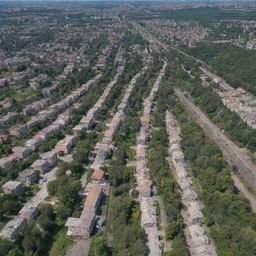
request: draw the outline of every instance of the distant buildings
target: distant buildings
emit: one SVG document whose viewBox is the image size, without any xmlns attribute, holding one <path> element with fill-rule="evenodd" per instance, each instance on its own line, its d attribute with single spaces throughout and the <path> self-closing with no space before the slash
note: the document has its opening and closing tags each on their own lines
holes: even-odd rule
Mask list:
<svg viewBox="0 0 256 256">
<path fill-rule="evenodd" d="M 201 71 L 219 85 L 219 87 L 216 91 L 225 106 L 232 111 L 238 114 L 239 117 L 251 127 L 251 128 L 256 129 L 256 101 L 253 96 L 252 96 L 244 90 L 242 88 L 238 88 L 236 89 L 227 84 L 225 81 L 216 75 L 201 67 Z"/>
</svg>

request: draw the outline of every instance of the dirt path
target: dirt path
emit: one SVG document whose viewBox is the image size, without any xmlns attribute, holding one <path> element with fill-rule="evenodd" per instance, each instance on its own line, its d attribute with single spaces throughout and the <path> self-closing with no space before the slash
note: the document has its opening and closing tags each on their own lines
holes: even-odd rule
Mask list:
<svg viewBox="0 0 256 256">
<path fill-rule="evenodd" d="M 162 234 L 164 242 L 164 252 L 168 252 L 171 251 L 172 247 L 172 243 L 171 241 L 166 239 L 165 231 L 164 231 L 168 226 L 168 219 L 165 211 L 163 202 L 161 197 L 159 196 L 158 196 L 153 197 L 157 200 L 160 210 L 160 225 L 162 229 L 160 231 Z"/>
<path fill-rule="evenodd" d="M 46 181 L 41 184 L 38 185 L 40 189 L 26 204 L 29 205 L 29 204 L 40 205 L 38 204 L 43 203 L 49 194 L 48 195 L 47 184 L 51 181 L 52 181 L 56 179 L 55 174 L 57 169 L 56 167 L 49 172 L 44 174 L 43 177 L 46 178 Z"/>
<path fill-rule="evenodd" d="M 66 252 L 65 256 L 86 256 L 88 255 L 91 241 L 91 239 L 86 239 L 82 240 L 83 239 L 76 241 L 75 240 L 74 244 L 69 247 Z"/>
<path fill-rule="evenodd" d="M 184 70 L 184 72 L 188 73 L 191 78 L 193 79 L 196 78 L 192 75 L 191 74 L 191 70 L 189 70 L 189 71 L 184 68 L 183 64 L 181 65 L 183 70 Z"/>
<path fill-rule="evenodd" d="M 219 128 L 210 121 L 203 112 L 188 99 L 179 89 L 175 89 L 175 94 L 179 97 L 180 101 L 184 104 L 198 123 L 206 132 L 209 137 L 214 140 L 217 145 L 219 146 L 227 160 L 231 165 L 237 166 L 238 169 L 243 179 L 247 181 L 254 188 L 256 188 L 256 167 L 251 161 L 245 152 L 224 135 Z M 252 209 L 255 209 L 256 201 L 254 197 L 245 187 L 238 179 L 233 179 L 237 187 L 246 198 L 250 201 L 252 205 Z"/>
<path fill-rule="evenodd" d="M 248 199 L 251 205 L 252 210 L 255 214 L 256 212 L 256 198 L 254 196 L 245 186 L 236 175 L 232 174 L 232 178 L 234 182 L 235 185 L 244 197 Z"/>
</svg>

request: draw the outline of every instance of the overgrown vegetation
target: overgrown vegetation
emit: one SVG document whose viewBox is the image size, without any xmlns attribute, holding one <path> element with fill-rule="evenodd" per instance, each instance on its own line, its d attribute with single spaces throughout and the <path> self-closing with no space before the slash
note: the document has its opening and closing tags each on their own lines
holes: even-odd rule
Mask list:
<svg viewBox="0 0 256 256">
<path fill-rule="evenodd" d="M 256 252 L 256 248 L 255 244 L 256 238 L 255 214 L 252 211 L 249 202 L 243 197 L 239 193 L 234 184 L 230 174 L 231 172 L 230 168 L 225 161 L 220 149 L 210 140 L 206 136 L 200 126 L 190 119 L 188 119 L 188 115 L 180 104 L 176 103 L 172 106 L 172 110 L 179 122 L 181 128 L 182 138 L 182 146 L 186 159 L 187 163 L 193 174 L 197 179 L 201 187 L 201 191 L 199 196 L 205 204 L 204 212 L 205 222 L 210 229 L 210 233 L 217 247 L 217 253 L 221 256 L 237 255 L 238 256 L 249 255 L 253 256 Z"/>
<path fill-rule="evenodd" d="M 187 50 L 190 54 L 204 61 L 210 65 L 214 71 L 216 71 L 218 75 L 222 77 L 232 86 L 236 88 L 241 87 L 255 95 L 256 95 L 256 82 L 255 84 L 256 78 L 255 66 L 256 56 L 256 52 L 239 47 L 229 44 L 220 44 L 202 43 L 198 43 L 196 48 L 191 48 Z"/>
<path fill-rule="evenodd" d="M 182 58 L 172 65 L 173 71 L 172 82 L 176 84 L 174 85 L 183 89 L 190 93 L 195 104 L 200 107 L 202 111 L 206 113 L 210 120 L 217 125 L 220 129 L 225 131 L 230 137 L 233 141 L 238 143 L 239 146 L 244 147 L 255 153 L 256 149 L 256 130 L 248 126 L 238 115 L 227 108 L 223 103 L 219 95 L 214 91 L 218 86 L 214 82 L 210 82 L 208 87 L 203 86 L 199 77 L 200 73 L 198 69 L 196 64 L 186 58 Z M 187 69 L 192 71 L 195 77 L 194 79 L 184 72 L 181 67 L 181 63 L 186 63 L 182 65 L 184 65 Z"/>
</svg>

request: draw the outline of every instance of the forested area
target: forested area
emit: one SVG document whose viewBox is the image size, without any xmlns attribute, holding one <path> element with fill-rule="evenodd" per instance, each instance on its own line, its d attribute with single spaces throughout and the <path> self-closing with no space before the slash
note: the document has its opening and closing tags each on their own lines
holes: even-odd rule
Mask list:
<svg viewBox="0 0 256 256">
<path fill-rule="evenodd" d="M 214 123 L 218 125 L 218 127 L 226 132 L 231 138 L 231 139 L 239 144 L 239 146 L 247 148 L 254 153 L 256 150 L 256 130 L 248 126 L 236 113 L 231 111 L 222 103 L 221 99 L 211 88 L 205 87 L 199 85 L 196 87 L 191 85 L 188 89 L 194 99 L 194 101 L 208 116 Z"/>
<path fill-rule="evenodd" d="M 203 131 L 188 115 L 179 103 L 174 103 L 172 110 L 179 122 L 181 128 L 182 140 L 182 146 L 186 159 L 187 164 L 200 184 L 201 189 L 199 195 L 205 205 L 204 212 L 205 220 L 205 224 L 209 227 L 211 236 L 214 240 L 217 250 L 218 255 L 223 256 L 235 255 L 240 256 L 256 254 L 256 245 L 255 247 L 256 237 L 255 214 L 253 214 L 249 203 L 245 198 L 241 196 L 236 188 L 230 175 L 231 171 L 224 158 L 220 150 L 211 140 L 207 138 Z"/>
<path fill-rule="evenodd" d="M 183 89 L 191 95 L 194 102 L 209 118 L 212 122 L 216 124 L 220 129 L 225 131 L 228 136 L 241 147 L 247 148 L 247 149 L 255 153 L 256 149 L 256 130 L 247 125 L 238 115 L 227 108 L 223 103 L 219 95 L 214 90 L 218 87 L 214 82 L 210 83 L 208 87 L 202 85 L 201 81 L 199 77 L 200 73 L 197 67 L 198 65 L 192 61 L 184 57 L 179 60 L 181 61 L 172 64 L 173 71 L 172 76 L 172 82 L 175 83 L 175 86 Z M 183 65 L 187 70 L 191 70 L 193 75 L 195 76 L 195 79 L 191 78 L 181 67 L 181 63 L 185 63 Z"/>
<path fill-rule="evenodd" d="M 196 47 L 187 49 L 186 50 L 188 53 L 204 61 L 211 66 L 216 73 L 223 78 L 234 88 L 241 87 L 255 95 L 256 95 L 256 74 L 255 70 L 256 52 L 239 47 L 229 44 L 198 43 Z"/>
<path fill-rule="evenodd" d="M 167 8 L 164 8 L 160 10 L 156 10 L 155 12 L 149 13 L 130 14 L 128 18 L 139 19 L 150 20 L 162 18 L 162 19 L 166 19 L 182 21 L 197 21 L 204 25 L 208 25 L 214 22 L 219 22 L 222 20 L 230 20 L 234 19 L 239 20 L 256 20 L 255 9 L 248 12 L 241 10 L 229 9 L 225 9 L 217 7 L 205 7 L 191 8 L 187 8 L 183 8 L 176 10 L 171 10 Z"/>
</svg>

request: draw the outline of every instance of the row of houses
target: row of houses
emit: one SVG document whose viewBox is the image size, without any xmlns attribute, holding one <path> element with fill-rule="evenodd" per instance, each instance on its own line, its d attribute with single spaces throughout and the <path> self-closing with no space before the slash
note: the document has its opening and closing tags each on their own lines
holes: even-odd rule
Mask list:
<svg viewBox="0 0 256 256">
<path fill-rule="evenodd" d="M 140 72 L 135 75 L 131 80 L 120 103 L 118 107 L 118 110 L 112 119 L 107 125 L 107 129 L 104 132 L 104 136 L 101 142 L 96 144 L 96 149 L 98 152 L 92 165 L 91 164 L 91 168 L 95 169 L 99 169 L 100 168 L 104 165 L 106 157 L 111 150 L 112 148 L 111 144 L 115 133 L 123 120 L 125 116 L 125 111 L 128 104 L 129 99 L 137 81 L 139 77 L 140 77 L 145 73 L 148 68 L 148 66 L 146 66 L 142 68 Z"/>
<path fill-rule="evenodd" d="M 29 85 L 32 89 L 36 91 L 40 90 L 42 86 L 41 85 L 42 83 L 49 82 L 51 81 L 50 77 L 46 74 L 42 74 L 44 73 L 38 75 L 38 76 L 33 78 L 29 80 Z"/>
<path fill-rule="evenodd" d="M 12 150 L 12 154 L 6 157 L 1 158 L 0 161 L 0 168 L 6 168 L 12 165 L 16 162 L 24 160 L 27 156 L 31 154 L 31 152 L 35 151 L 41 146 L 44 141 L 48 139 L 51 133 L 55 131 L 59 131 L 65 128 L 65 127 L 71 120 L 70 113 L 69 109 L 63 113 L 63 114 L 59 115 L 58 119 L 56 120 L 50 125 L 46 127 L 41 130 L 35 135 L 30 139 L 26 141 L 24 146 L 13 147 Z"/>
<path fill-rule="evenodd" d="M 76 136 L 71 135 L 67 135 L 62 141 L 58 143 L 52 151 L 46 152 L 40 155 L 41 159 L 37 159 L 29 168 L 21 172 L 18 177 L 17 181 L 9 181 L 13 184 L 12 187 L 16 184 L 21 187 L 21 182 L 29 184 L 33 184 L 36 178 L 35 175 L 37 175 L 36 171 L 40 171 L 42 174 L 55 166 L 58 160 L 57 156 L 57 152 L 63 151 L 66 147 L 66 152 L 68 152 L 75 142 Z M 95 218 L 98 205 L 96 203 L 94 206 L 91 198 L 97 194 L 93 188 L 92 191 L 87 195 L 86 206 L 84 212 L 81 217 L 82 222 L 90 223 L 87 229 L 91 231 L 91 226 L 93 226 Z M 20 214 L 14 219 L 7 223 L 0 233 L 4 234 L 2 235 L 5 239 L 14 240 L 16 239 L 20 228 L 23 224 L 25 222 Z M 95 173 L 93 180 L 98 181 L 103 179 L 103 176 L 99 175 L 99 173 Z M 35 141 L 29 145 L 34 148 L 39 147 L 38 146 Z M 87 84 L 88 86 L 94 84 L 91 80 Z M 73 95 L 71 95 L 66 99 L 71 100 Z M 101 195 L 101 191 L 98 195 L 99 198 L 101 198 L 102 194 Z M 16 193 L 14 189 L 9 193 Z M 86 230 L 82 226 L 82 233 Z M 87 207 L 91 201 L 91 207 Z M 100 78 L 100 75 L 97 75 L 98 79 Z M 18 193 L 18 189 L 16 188 L 16 189 Z M 9 187 L 11 186 L 7 184 Z"/>
<path fill-rule="evenodd" d="M 20 211 L 18 216 L 8 222 L 0 232 L 0 237 L 1 239 L 5 239 L 10 241 L 13 242 L 18 238 L 20 229 L 21 229 L 24 224 L 29 221 L 36 218 L 38 214 L 39 210 L 38 211 L 38 206 L 36 206 L 32 204 L 26 204 Z"/>
<path fill-rule="evenodd" d="M 150 126 L 150 120 L 151 112 L 155 98 L 159 88 L 166 69 L 167 63 L 165 62 L 154 84 L 152 88 L 149 96 L 144 100 L 143 105 L 144 107 L 143 114 L 140 119 L 141 123 L 140 131 L 137 137 L 136 158 L 136 175 L 137 189 L 139 193 L 141 214 L 141 224 L 145 231 L 148 237 L 147 241 L 147 245 L 149 249 L 149 256 L 158 256 L 162 255 L 161 245 L 157 224 L 157 220 L 156 211 L 152 197 L 152 183 L 149 176 L 149 169 L 147 168 L 146 149 L 146 144 L 149 132 Z"/>
<path fill-rule="evenodd" d="M 167 63 L 164 63 L 164 64 L 154 84 L 149 96 L 145 99 L 143 104 L 144 108 L 143 114 L 140 119 L 141 123 L 141 126 L 139 134 L 137 138 L 136 158 L 137 164 L 137 188 L 139 192 L 141 197 L 145 196 L 146 197 L 150 197 L 151 195 L 151 184 L 148 173 L 148 170 L 146 166 L 146 155 L 145 151 L 147 136 L 148 138 L 150 119 L 151 110 L 152 108 L 154 99 L 158 90 L 162 79 L 164 75 Z"/>
<path fill-rule="evenodd" d="M 102 52 L 98 57 L 97 63 L 95 65 L 96 68 L 104 68 L 106 66 L 107 60 L 107 59 L 109 56 L 113 47 L 112 43 L 107 45 L 102 49 Z"/>
<path fill-rule="evenodd" d="M 13 72 L 9 75 L 8 76 L 8 77 L 1 78 L 0 81 L 0 87 L 9 86 L 13 85 L 14 84 L 18 81 L 24 79 L 26 79 L 32 72 L 32 71 L 29 67 L 27 70 L 20 72 Z"/>
<path fill-rule="evenodd" d="M 94 83 L 98 81 L 102 74 L 98 74 L 94 79 L 92 79 L 71 93 L 68 98 L 62 100 L 49 106 L 47 110 L 41 110 L 38 114 L 39 109 L 42 109 L 48 105 L 50 101 L 49 99 L 42 99 L 31 104 L 25 107 L 23 111 L 23 115 L 18 113 L 11 112 L 5 115 L 4 117 L 0 118 L 0 127 L 4 127 L 8 125 L 17 120 L 18 116 L 20 118 L 24 115 L 32 115 L 38 113 L 35 117 L 34 116 L 28 121 L 24 124 L 20 124 L 16 125 L 9 130 L 11 135 L 16 136 L 21 136 L 29 132 L 29 130 L 36 126 L 41 125 L 52 117 L 58 114 L 66 109 L 74 102 L 87 91 L 90 86 Z"/>
<path fill-rule="evenodd" d="M 102 108 L 106 98 L 109 94 L 111 90 L 117 83 L 119 78 L 122 74 L 124 71 L 124 66 L 122 65 L 120 66 L 118 66 L 116 75 L 114 76 L 113 80 L 109 83 L 107 85 L 103 93 L 100 97 L 95 105 L 88 111 L 87 115 L 83 117 L 80 121 L 80 123 L 73 128 L 73 131 L 77 134 L 82 130 L 90 127 L 95 117 L 101 109 Z"/>
<path fill-rule="evenodd" d="M 49 104 L 50 100 L 51 99 L 45 98 L 47 99 L 41 99 L 30 104 L 23 109 L 23 114 L 27 116 L 35 114 L 40 110 L 44 108 Z"/>
<path fill-rule="evenodd" d="M 148 67 L 143 67 L 141 71 L 134 76 L 126 90 L 124 95 L 118 107 L 118 110 L 112 119 L 107 125 L 107 129 L 105 130 L 103 138 L 101 142 L 96 145 L 95 149 L 97 152 L 94 161 L 91 165 L 91 167 L 94 171 L 91 177 L 91 182 L 88 183 L 85 189 L 86 194 L 88 190 L 95 194 L 94 197 L 99 199 L 99 190 L 93 191 L 91 188 L 97 187 L 103 184 L 105 171 L 104 170 L 106 158 L 109 153 L 113 148 L 111 144 L 113 139 L 113 137 L 123 119 L 124 119 L 126 107 L 127 107 L 129 99 L 134 88 L 136 83 L 137 79 L 144 74 Z M 67 228 L 68 226 L 67 236 L 71 238 L 86 238 L 90 236 L 95 224 L 95 220 L 97 209 L 92 211 L 88 211 L 85 203 L 83 211 L 80 218 L 69 218 L 66 223 Z M 80 227 L 84 227 L 82 231 Z M 88 195 L 86 199 L 87 201 Z"/>
<path fill-rule="evenodd" d="M 238 114 L 239 117 L 251 127 L 256 130 L 256 102 L 255 98 L 248 93 L 243 89 L 242 88 L 238 88 L 236 89 L 227 84 L 223 79 L 201 67 L 200 69 L 204 72 L 203 73 L 219 85 L 219 87 L 216 91 L 225 106 L 232 111 Z"/>
<path fill-rule="evenodd" d="M 182 204 L 186 207 L 188 216 L 187 226 L 191 236 L 196 251 L 195 255 L 204 256 L 212 256 L 216 255 L 216 253 L 213 246 L 209 244 L 209 239 L 206 233 L 206 229 L 201 224 L 204 218 L 199 200 L 196 192 L 193 187 L 193 182 L 186 169 L 185 159 L 181 147 L 180 129 L 176 121 L 171 113 L 168 110 L 166 113 L 166 125 L 167 131 L 169 138 L 169 152 L 172 158 L 172 162 L 175 168 L 175 172 L 177 180 L 180 186 L 182 194 Z"/>
<path fill-rule="evenodd" d="M 71 119 L 70 112 L 71 111 L 67 110 L 64 113 L 60 114 L 56 120 L 51 124 L 41 130 L 35 135 L 30 139 L 26 141 L 24 147 L 19 147 L 19 154 L 16 152 L 6 157 L 1 158 L 0 161 L 0 168 L 5 168 L 11 165 L 16 161 L 24 160 L 25 157 L 32 151 L 34 151 L 38 149 L 45 140 L 47 140 L 52 132 L 57 131 L 63 129 L 67 126 Z M 65 99 L 66 102 L 73 102 L 73 103 L 77 101 L 79 97 L 83 96 L 88 90 L 91 86 L 98 82 L 101 76 L 101 74 L 99 74 L 85 84 L 83 85 Z M 56 109 L 56 106 L 52 106 L 48 109 Z M 57 108 L 61 109 L 60 105 L 58 105 L 59 107 Z"/>
<path fill-rule="evenodd" d="M 15 112 L 8 112 L 6 115 L 0 118 L 0 128 L 3 127 L 4 127 L 10 124 L 20 118 L 20 114 Z"/>
<path fill-rule="evenodd" d="M 96 220 L 96 214 L 98 209 L 100 205 L 100 202 L 103 196 L 103 191 L 102 186 L 96 183 L 90 183 L 86 190 L 87 190 L 87 193 L 86 198 L 84 204 L 83 210 L 80 217 L 78 218 L 69 217 L 66 223 L 65 224 L 66 227 L 68 227 L 67 235 L 69 238 L 76 239 L 89 238 L 94 228 Z"/>
<path fill-rule="evenodd" d="M 4 184 L 1 188 L 5 194 L 14 194 L 18 196 L 21 196 L 23 192 L 23 184 L 31 185 L 35 183 L 39 178 L 39 174 L 43 174 L 51 169 L 55 167 L 58 161 L 57 153 L 53 150 L 40 154 L 40 159 L 35 160 L 35 161 L 30 167 L 19 173 L 17 181 L 9 181 Z M 38 212 L 38 206 L 39 202 L 34 205 L 30 203 L 26 203 L 19 213 L 13 219 L 6 223 L 0 232 L 0 238 L 8 240 L 14 242 L 18 237 L 20 229 L 23 225 L 25 223 L 36 217 Z"/>
<path fill-rule="evenodd" d="M 58 161 L 57 153 L 53 150 L 51 151 L 45 152 L 40 154 L 40 159 L 35 160 L 31 165 L 30 167 L 19 173 L 17 180 L 18 181 L 8 181 L 4 184 L 2 185 L 2 189 L 5 194 L 14 194 L 18 196 L 22 195 L 22 183 L 26 184 L 31 185 L 35 182 L 36 182 L 39 177 L 40 174 L 44 174 L 56 165 Z M 39 173 L 35 172 L 39 170 Z"/>
<path fill-rule="evenodd" d="M 85 190 L 87 196 L 85 202 L 83 211 L 80 218 L 69 218 L 66 225 L 69 227 L 68 236 L 73 238 L 77 238 L 88 237 L 91 233 L 93 229 L 96 219 L 96 213 L 99 206 L 100 201 L 103 195 L 103 191 L 101 186 L 99 185 L 104 179 L 104 172 L 101 170 L 95 170 L 92 176 L 92 182 L 88 184 Z M 56 144 L 55 148 L 51 151 L 40 154 L 40 159 L 38 159 L 28 168 L 20 173 L 17 179 L 19 181 L 10 181 L 3 185 L 2 189 L 7 193 L 21 194 L 22 183 L 26 183 L 30 185 L 34 183 L 37 177 L 36 171 L 40 171 L 43 175 L 47 171 L 52 168 L 56 165 L 58 160 L 57 153 L 62 151 L 65 153 L 70 153 L 71 149 L 75 143 L 77 138 L 75 135 L 68 135 L 62 140 Z M 25 222 L 20 213 L 19 215 L 5 225 L 0 234 L 0 237 L 13 241 L 17 238 L 20 228 Z M 37 144 L 31 142 L 30 146 L 37 149 Z M 71 99 L 72 95 L 67 98 Z"/>
<path fill-rule="evenodd" d="M 67 152 L 73 146 L 74 140 L 76 137 L 72 135 L 67 135 L 64 140 L 60 141 L 53 150 L 40 154 L 40 159 L 35 160 L 35 161 L 30 167 L 19 173 L 17 181 L 9 181 L 2 186 L 2 190 L 7 194 L 15 194 L 19 196 L 22 194 L 22 183 L 27 183 L 25 184 L 32 185 L 38 178 L 38 171 L 43 174 L 51 169 L 56 166 L 58 160 L 57 153 L 63 150 L 58 150 L 67 147 Z M 7 239 L 14 242 L 17 238 L 21 227 L 24 223 L 32 218 L 24 218 L 23 212 L 19 212 L 19 214 L 12 220 L 7 223 L 1 231 L 0 235 L 3 239 Z M 37 144 L 33 143 L 29 144 L 35 149 L 37 148 Z M 90 200 L 92 192 L 90 192 L 89 195 L 88 200 Z M 72 141 L 72 145 L 68 144 Z M 27 203 L 24 207 L 28 207 Z M 37 217 L 33 215 L 33 218 Z M 91 81 L 88 82 L 91 84 Z M 101 194 L 98 195 L 101 197 Z"/>
<path fill-rule="evenodd" d="M 111 89 L 117 82 L 119 77 L 122 73 L 124 71 L 124 67 L 122 65 L 120 69 L 120 67 L 118 67 L 117 73 L 112 81 L 108 84 L 103 93 L 94 106 L 90 109 L 86 115 L 86 116 L 82 117 L 78 125 L 76 125 L 73 129 L 73 133 L 74 131 L 75 135 L 66 135 L 65 138 L 57 143 L 54 149 L 55 152 L 59 153 L 61 152 L 65 154 L 69 154 L 71 151 L 77 140 L 78 134 L 82 129 L 84 129 L 88 128 L 92 124 L 96 114 L 99 112 L 103 105 L 103 104 Z"/>
<path fill-rule="evenodd" d="M 40 125 L 41 126 L 52 118 L 64 111 L 69 107 L 70 107 L 73 102 L 74 101 L 70 101 L 66 98 L 64 99 L 51 105 L 46 109 L 41 111 L 35 116 L 34 116 L 28 121 L 24 124 L 17 125 L 13 128 L 10 128 L 10 134 L 14 136 L 21 136 L 25 134 L 29 133 L 30 130 Z M 76 99 L 80 97 L 79 94 L 79 90 L 77 89 L 70 95 L 79 95 Z"/>
</svg>

